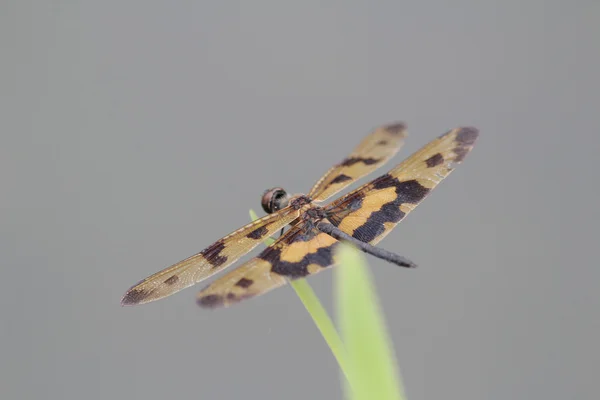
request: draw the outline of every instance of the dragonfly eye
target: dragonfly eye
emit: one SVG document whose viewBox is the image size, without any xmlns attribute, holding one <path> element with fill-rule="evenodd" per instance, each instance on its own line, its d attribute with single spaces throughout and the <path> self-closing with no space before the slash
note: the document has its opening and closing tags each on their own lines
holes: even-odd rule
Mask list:
<svg viewBox="0 0 600 400">
<path fill-rule="evenodd" d="M 277 187 L 267 190 L 263 195 L 261 203 L 263 209 L 266 213 L 270 214 L 288 206 L 289 201 L 290 197 L 286 191 L 282 188 Z"/>
</svg>

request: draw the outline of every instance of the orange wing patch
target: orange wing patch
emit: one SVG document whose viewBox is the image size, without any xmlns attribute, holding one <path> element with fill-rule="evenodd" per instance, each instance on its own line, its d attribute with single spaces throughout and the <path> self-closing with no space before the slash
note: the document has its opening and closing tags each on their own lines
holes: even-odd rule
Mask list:
<svg viewBox="0 0 600 400">
<path fill-rule="evenodd" d="M 249 298 L 263 294 L 275 288 L 285 285 L 291 280 L 300 278 L 317 273 L 333 265 L 334 249 L 338 241 L 330 236 L 321 232 L 309 222 L 299 224 L 293 227 L 280 238 L 256 257 L 212 283 L 198 294 L 197 301 L 199 305 L 205 308 L 225 307 Z"/>
<path fill-rule="evenodd" d="M 384 164 L 398 152 L 403 143 L 406 136 L 406 130 L 404 124 L 397 123 L 378 128 L 374 131 L 361 142 L 348 157 L 341 162 L 330 169 L 312 188 L 308 196 L 317 202 L 323 201 L 333 195 L 362 177 L 372 172 Z"/>
<path fill-rule="evenodd" d="M 478 136 L 477 129 L 468 127 L 451 130 L 423 147 L 388 173 L 380 177 L 333 202 L 325 208 L 329 221 L 343 231 L 364 242 L 375 244 L 382 239 L 410 212 L 446 177 L 453 171 L 455 164 L 459 164 L 471 150 Z"/>
<path fill-rule="evenodd" d="M 152 275 L 130 288 L 126 293 L 121 301 L 122 305 L 132 305 L 145 303 L 163 298 L 195 284 L 226 268 L 266 239 L 276 233 L 295 219 L 302 213 L 304 204 L 301 199 L 288 207 L 277 212 L 257 220 L 224 237 L 200 252 L 165 269 Z"/>
</svg>

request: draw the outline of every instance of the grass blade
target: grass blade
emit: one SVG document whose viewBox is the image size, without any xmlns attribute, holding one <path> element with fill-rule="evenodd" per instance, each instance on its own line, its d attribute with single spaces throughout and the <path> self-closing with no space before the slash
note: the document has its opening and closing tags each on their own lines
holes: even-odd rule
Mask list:
<svg viewBox="0 0 600 400">
<path fill-rule="evenodd" d="M 334 280 L 336 287 L 336 305 L 339 325 L 348 358 L 349 374 L 354 377 L 360 377 L 352 382 L 352 390 L 346 390 L 348 398 L 354 400 L 376 399 L 381 400 L 404 400 L 405 398 L 392 344 L 387 334 L 383 315 L 380 309 L 376 293 L 368 267 L 362 253 L 349 244 L 343 243 L 339 248 L 337 255 L 340 266 L 335 270 Z"/>
</svg>

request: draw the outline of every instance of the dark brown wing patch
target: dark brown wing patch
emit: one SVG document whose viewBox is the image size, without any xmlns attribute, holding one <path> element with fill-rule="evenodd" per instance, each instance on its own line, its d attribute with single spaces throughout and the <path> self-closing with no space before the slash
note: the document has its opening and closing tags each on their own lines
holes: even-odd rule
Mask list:
<svg viewBox="0 0 600 400">
<path fill-rule="evenodd" d="M 261 226 L 251 232 L 247 235 L 248 238 L 255 239 L 257 240 L 263 238 L 269 231 L 266 227 L 262 226 Z"/>
<path fill-rule="evenodd" d="M 227 256 L 220 254 L 225 248 L 225 244 L 223 238 L 200 252 L 200 254 L 205 258 L 207 262 L 211 264 L 213 268 L 217 268 L 227 262 Z"/>
<path fill-rule="evenodd" d="M 253 284 L 253 280 L 245 278 L 242 278 L 235 284 L 243 288 L 247 288 Z"/>
<path fill-rule="evenodd" d="M 440 153 L 437 153 L 425 160 L 426 163 L 428 168 L 431 168 L 436 166 L 439 165 L 444 162 L 444 158 L 443 157 Z"/>
<path fill-rule="evenodd" d="M 345 232 L 362 241 L 375 244 L 384 237 L 411 211 L 446 177 L 453 171 L 454 165 L 460 163 L 473 147 L 479 132 L 474 128 L 457 128 L 432 141 L 388 173 L 333 202 L 324 209 L 330 222 Z"/>
<path fill-rule="evenodd" d="M 341 174 L 332 179 L 330 183 L 332 184 L 336 184 L 353 180 L 350 176 L 343 174 Z"/>
<path fill-rule="evenodd" d="M 168 285 L 172 285 L 176 283 L 179 279 L 180 278 L 176 275 L 173 275 L 164 281 L 164 283 Z"/>
<path fill-rule="evenodd" d="M 378 128 L 363 140 L 354 150 L 349 156 L 333 167 L 314 185 L 308 195 L 316 201 L 323 201 L 352 183 L 358 179 L 370 173 L 381 166 L 397 153 L 403 143 L 406 133 L 405 124 L 398 123 Z"/>
</svg>

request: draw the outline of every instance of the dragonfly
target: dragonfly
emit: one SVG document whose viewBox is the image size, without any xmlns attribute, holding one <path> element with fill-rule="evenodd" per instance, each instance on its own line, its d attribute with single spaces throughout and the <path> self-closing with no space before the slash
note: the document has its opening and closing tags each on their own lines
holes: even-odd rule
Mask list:
<svg viewBox="0 0 600 400">
<path fill-rule="evenodd" d="M 384 237 L 428 196 L 430 192 L 462 162 L 472 149 L 479 135 L 478 129 L 469 126 L 452 129 L 428 143 L 388 172 L 327 204 L 322 203 L 354 182 L 379 168 L 393 157 L 402 146 L 407 135 L 405 123 L 395 122 L 376 128 L 343 160 L 329 169 L 314 185 L 308 193 L 291 195 L 279 186 L 264 192 L 261 204 L 267 215 L 248 224 L 225 236 L 198 253 L 144 279 L 128 289 L 120 304 L 129 306 L 147 303 L 164 298 L 202 281 L 227 268 L 262 242 L 281 231 L 279 237 L 256 256 L 213 282 L 199 292 L 196 299 L 199 306 L 212 309 L 229 306 L 266 293 L 291 281 L 313 275 L 336 264 L 336 247 L 342 242 L 348 242 L 368 254 L 402 267 L 414 268 L 417 264 L 402 256 L 377 246 Z"/>
</svg>

